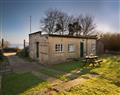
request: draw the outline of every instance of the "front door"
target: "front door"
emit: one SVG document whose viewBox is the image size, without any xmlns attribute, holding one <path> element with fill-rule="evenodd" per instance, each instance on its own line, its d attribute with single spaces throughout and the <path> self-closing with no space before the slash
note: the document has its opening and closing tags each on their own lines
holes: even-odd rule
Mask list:
<svg viewBox="0 0 120 95">
<path fill-rule="evenodd" d="M 84 43 L 82 42 L 80 42 L 80 57 L 83 57 L 84 55 Z"/>
<path fill-rule="evenodd" d="M 39 55 L 39 42 L 36 42 L 36 56 L 38 59 Z"/>
</svg>

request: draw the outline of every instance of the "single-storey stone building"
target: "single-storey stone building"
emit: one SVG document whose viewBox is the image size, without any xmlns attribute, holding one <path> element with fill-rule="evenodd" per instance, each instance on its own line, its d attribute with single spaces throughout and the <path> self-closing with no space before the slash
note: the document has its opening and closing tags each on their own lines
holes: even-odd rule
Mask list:
<svg viewBox="0 0 120 95">
<path fill-rule="evenodd" d="M 85 57 L 83 56 L 88 55 L 92 53 L 92 54 L 96 54 L 96 41 L 97 37 L 95 36 L 75 36 L 63 35 L 47 34 L 41 34 L 41 32 L 37 32 L 29 34 L 29 52 L 30 50 L 29 54 L 31 58 L 39 61 L 40 63 L 45 64 L 54 64 L 63 62 L 67 60 L 67 59 L 76 58 Z"/>
</svg>

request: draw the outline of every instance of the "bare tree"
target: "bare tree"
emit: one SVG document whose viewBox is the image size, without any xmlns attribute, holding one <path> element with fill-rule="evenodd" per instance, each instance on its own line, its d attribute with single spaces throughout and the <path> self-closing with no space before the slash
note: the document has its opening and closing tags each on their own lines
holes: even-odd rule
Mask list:
<svg viewBox="0 0 120 95">
<path fill-rule="evenodd" d="M 88 15 L 85 16 L 81 15 L 80 16 L 75 18 L 74 16 L 74 20 L 73 18 L 72 23 L 70 23 L 68 28 L 69 32 L 69 35 L 74 35 L 75 34 L 77 36 L 82 35 L 86 35 L 84 36 L 89 35 L 90 35 L 94 34 L 94 30 L 96 25 L 95 26 L 94 21 L 92 17 Z"/>
<path fill-rule="evenodd" d="M 81 25 L 80 27 L 79 22 L 74 22 L 73 24 L 69 24 L 68 26 L 69 30 L 69 35 L 73 35 L 76 34 L 76 36 L 79 36 L 81 32 Z"/>
<path fill-rule="evenodd" d="M 73 23 L 73 25 L 74 33 L 77 35 L 75 36 L 79 36 L 81 33 L 81 27 L 78 21 L 77 21 Z"/>
<path fill-rule="evenodd" d="M 65 13 L 59 10 L 55 9 L 51 9 L 47 11 L 45 15 L 47 16 L 44 18 L 42 18 L 44 19 L 40 21 L 44 24 L 42 25 L 44 25 L 43 30 L 47 32 L 49 34 L 57 33 L 58 34 L 63 35 L 66 30 L 67 32 L 69 21 L 70 23 L 71 17 L 69 16 Z"/>
<path fill-rule="evenodd" d="M 67 35 L 73 35 L 74 33 L 74 31 L 73 24 L 69 24 L 68 26 L 69 34 Z"/>
<path fill-rule="evenodd" d="M 69 30 L 68 29 L 68 25 L 71 19 L 72 18 L 65 13 L 61 11 L 59 11 L 59 13 L 56 26 L 56 30 L 59 31 L 59 34 L 63 35 L 65 31 Z"/>
<path fill-rule="evenodd" d="M 67 31 L 69 31 L 69 33 L 67 34 L 71 35 L 75 35 L 73 34 L 80 35 L 92 35 L 94 32 L 95 26 L 93 17 L 92 17 L 88 15 L 85 16 L 81 15 L 78 17 L 68 16 L 66 13 L 56 9 L 52 9 L 48 10 L 45 14 L 45 19 L 44 17 L 41 21 L 43 25 L 43 26 L 42 30 L 48 33 L 49 34 L 58 33 L 56 34 L 65 35 L 63 34 Z"/>
<path fill-rule="evenodd" d="M 88 15 L 84 16 L 80 15 L 78 18 L 80 26 L 81 26 L 81 33 L 84 35 L 90 35 L 94 33 L 94 30 L 96 26 L 94 23 L 94 21 L 93 17 L 92 17 Z"/>
<path fill-rule="evenodd" d="M 49 10 L 45 13 L 45 15 L 46 17 L 41 20 L 41 22 L 43 25 L 43 26 L 42 30 L 48 33 L 49 34 L 50 34 L 54 33 L 55 29 L 55 26 L 57 22 L 57 19 L 59 11 L 56 9 L 51 9 Z"/>
</svg>

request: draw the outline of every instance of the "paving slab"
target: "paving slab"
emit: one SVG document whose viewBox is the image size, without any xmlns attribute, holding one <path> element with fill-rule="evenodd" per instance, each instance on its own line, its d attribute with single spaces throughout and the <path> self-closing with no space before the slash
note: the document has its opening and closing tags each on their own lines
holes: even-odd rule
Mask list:
<svg viewBox="0 0 120 95">
<path fill-rule="evenodd" d="M 79 84 L 81 84 L 87 80 L 87 79 L 82 78 L 78 78 L 73 80 L 72 80 L 59 85 L 53 87 L 53 89 L 54 89 L 59 92 L 70 89 L 70 88 L 75 86 Z"/>
<path fill-rule="evenodd" d="M 58 79 L 44 74 L 39 72 L 33 71 L 32 70 L 32 74 L 33 74 L 41 79 L 46 81 L 50 83 L 52 86 L 55 85 L 63 83 L 64 82 Z"/>
<path fill-rule="evenodd" d="M 60 92 L 67 90 L 68 90 L 72 87 L 76 86 L 80 84 L 82 84 L 89 79 L 79 78 L 78 78 L 67 82 L 65 82 L 51 87 L 51 88 L 43 90 L 43 91 L 36 94 L 37 95 L 53 95 L 53 93 L 57 93 Z"/>
</svg>

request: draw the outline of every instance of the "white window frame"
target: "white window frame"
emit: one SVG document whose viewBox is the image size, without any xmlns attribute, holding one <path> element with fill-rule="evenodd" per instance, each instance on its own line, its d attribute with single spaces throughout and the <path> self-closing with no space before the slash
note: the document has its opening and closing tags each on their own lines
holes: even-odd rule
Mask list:
<svg viewBox="0 0 120 95">
<path fill-rule="evenodd" d="M 92 43 L 91 46 L 91 50 L 93 53 L 96 49 L 96 47 L 95 43 Z"/>
<path fill-rule="evenodd" d="M 75 52 L 76 48 L 75 44 L 68 44 L 68 52 Z"/>
<path fill-rule="evenodd" d="M 63 44 L 55 44 L 55 51 L 58 52 L 63 52 Z"/>
</svg>

